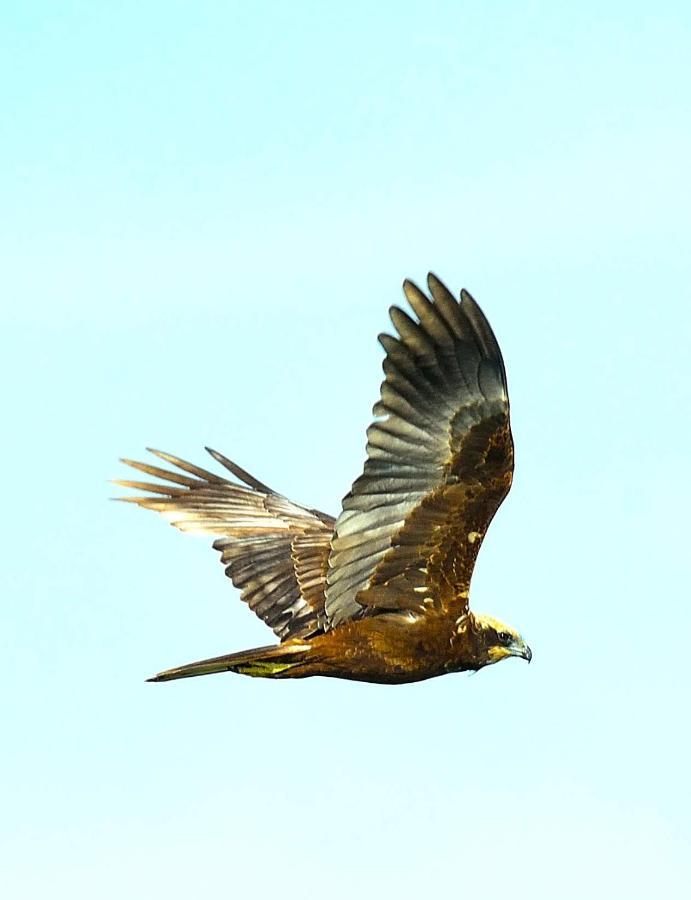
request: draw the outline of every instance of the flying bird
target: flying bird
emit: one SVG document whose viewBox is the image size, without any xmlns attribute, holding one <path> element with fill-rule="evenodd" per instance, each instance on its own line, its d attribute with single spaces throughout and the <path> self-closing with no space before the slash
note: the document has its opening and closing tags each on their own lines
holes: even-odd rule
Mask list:
<svg viewBox="0 0 691 900">
<path fill-rule="evenodd" d="M 429 297 L 407 279 L 402 287 L 414 316 L 395 306 L 389 310 L 396 335 L 382 334 L 384 379 L 367 434 L 367 457 L 363 470 L 344 499 L 337 518 L 290 501 L 214 450 L 206 449 L 232 480 L 158 450 L 150 450 L 172 469 L 126 459 L 122 461 L 160 482 L 116 481 L 145 494 L 119 498 L 162 513 L 179 529 L 212 535 L 226 572 L 246 603 L 278 636 L 280 643 L 179 666 L 157 674 L 149 681 L 164 681 L 226 671 L 277 679 L 325 676 L 389 684 L 413 682 L 453 672 L 476 670 L 512 656 L 530 660 L 533 653 L 518 632 L 495 618 L 469 610 L 469 589 L 475 562 L 490 522 L 511 487 L 514 464 L 506 375 L 499 345 L 483 312 L 465 289 L 457 300 L 432 273 L 428 277 Z"/>
</svg>

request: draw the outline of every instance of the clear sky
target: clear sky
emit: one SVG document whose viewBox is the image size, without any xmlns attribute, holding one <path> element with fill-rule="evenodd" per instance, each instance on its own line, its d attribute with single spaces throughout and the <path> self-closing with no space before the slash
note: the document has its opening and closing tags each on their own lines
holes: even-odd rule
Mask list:
<svg viewBox="0 0 691 900">
<path fill-rule="evenodd" d="M 409 2 L 9 2 L 0 12 L 0 253 L 4 471 L 2 533 L 0 894 L 8 898 L 327 898 L 510 896 L 516 899 L 680 896 L 691 880 L 689 669 L 691 229 L 691 14 L 688 3 Z M 271 634 L 242 604 L 205 539 L 181 535 L 151 513 L 109 502 L 108 477 L 128 477 L 116 460 L 156 446 L 206 465 L 203 444 L 212 445 L 297 501 L 335 512 L 364 460 L 364 434 L 381 377 L 377 338 L 405 275 L 422 282 L 428 269 L 475 294 L 494 326 L 506 356 L 517 453 L 516 482 L 483 547 L 472 589 L 473 608 L 502 617 L 525 634 L 535 658 L 397 689 L 324 680 L 279 683 L 228 675 L 153 686 L 143 679 L 163 667 L 271 641 Z"/>
</svg>

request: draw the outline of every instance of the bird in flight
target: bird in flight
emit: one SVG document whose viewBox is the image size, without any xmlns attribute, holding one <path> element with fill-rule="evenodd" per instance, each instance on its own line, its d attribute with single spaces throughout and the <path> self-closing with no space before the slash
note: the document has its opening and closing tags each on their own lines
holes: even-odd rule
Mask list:
<svg viewBox="0 0 691 900">
<path fill-rule="evenodd" d="M 213 535 L 225 570 L 247 604 L 275 632 L 281 643 L 196 662 L 163 671 L 149 681 L 163 681 L 227 671 L 253 676 L 284 679 L 323 676 L 390 684 L 413 682 L 453 672 L 476 670 L 513 656 L 530 661 L 533 653 L 518 632 L 493 617 L 469 610 L 470 582 L 477 555 L 491 520 L 511 487 L 514 462 L 505 367 L 497 341 L 479 306 L 464 289 L 458 301 L 432 273 L 428 277 L 429 296 L 408 280 L 402 287 L 414 316 L 395 306 L 389 311 L 396 335 L 381 334 L 385 377 L 367 436 L 367 458 L 363 470 L 344 499 L 337 518 L 290 501 L 214 450 L 207 449 L 232 480 L 160 451 L 149 451 L 173 467 L 169 469 L 127 459 L 122 461 L 161 482 L 116 481 L 145 495 L 119 498 L 162 513 L 179 529 Z"/>
</svg>

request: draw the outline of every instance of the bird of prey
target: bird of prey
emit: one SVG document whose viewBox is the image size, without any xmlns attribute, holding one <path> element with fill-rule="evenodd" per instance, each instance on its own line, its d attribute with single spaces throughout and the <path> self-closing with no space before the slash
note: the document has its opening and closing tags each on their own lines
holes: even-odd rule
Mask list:
<svg viewBox="0 0 691 900">
<path fill-rule="evenodd" d="M 363 470 L 344 499 L 337 518 L 290 501 L 214 450 L 207 449 L 232 480 L 160 451 L 150 451 L 174 468 L 168 469 L 126 459 L 125 463 L 163 482 L 117 481 L 146 494 L 120 498 L 164 514 L 178 529 L 213 535 L 225 570 L 247 604 L 278 636 L 280 643 L 163 670 L 149 681 L 163 681 L 226 671 L 277 679 L 325 676 L 388 684 L 413 682 L 453 672 L 476 670 L 513 656 L 531 661 L 531 649 L 514 629 L 492 617 L 469 610 L 469 589 L 476 558 L 491 520 L 511 487 L 514 460 L 505 369 L 498 343 L 480 307 L 464 289 L 458 301 L 432 273 L 428 277 L 429 297 L 407 279 L 402 286 L 414 316 L 395 306 L 389 311 L 396 335 L 381 334 L 385 376 L 367 435 L 367 457 Z"/>
</svg>

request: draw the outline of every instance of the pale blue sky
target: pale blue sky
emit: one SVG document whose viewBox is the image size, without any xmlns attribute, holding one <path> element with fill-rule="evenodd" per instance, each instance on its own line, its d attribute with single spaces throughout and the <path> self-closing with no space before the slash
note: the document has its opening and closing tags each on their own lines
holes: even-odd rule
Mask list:
<svg viewBox="0 0 691 900">
<path fill-rule="evenodd" d="M 691 879 L 689 672 L 689 488 L 691 143 L 691 14 L 687 3 L 463 3 L 6 2 L 0 15 L 2 366 L 5 476 L 2 534 L 2 802 L 0 892 L 7 898 L 236 897 L 329 898 L 509 895 L 515 899 L 679 896 Z M 163 667 L 270 641 L 272 635 L 241 603 L 206 540 L 180 535 L 152 514 L 107 502 L 110 477 L 126 477 L 117 455 L 140 456 L 148 444 L 205 464 L 204 443 L 216 447 L 289 496 L 333 512 L 363 464 L 365 433 L 381 375 L 377 338 L 405 275 L 421 281 L 431 267 L 456 291 L 466 286 L 484 307 L 501 342 L 507 363 L 517 452 L 516 482 L 483 547 L 473 585 L 473 605 L 522 629 L 535 658 L 399 689 L 316 679 L 292 684 L 223 676 L 152 686 L 143 679 Z"/>
</svg>

